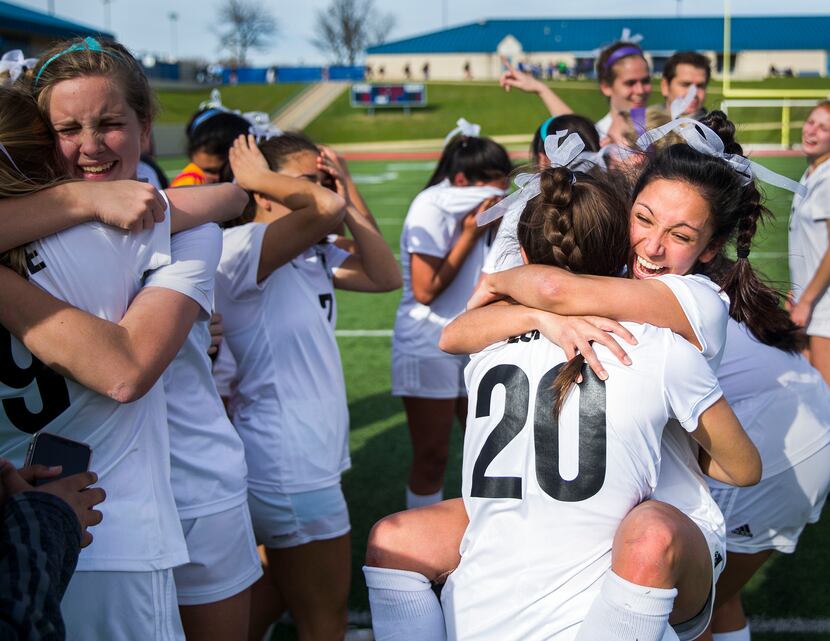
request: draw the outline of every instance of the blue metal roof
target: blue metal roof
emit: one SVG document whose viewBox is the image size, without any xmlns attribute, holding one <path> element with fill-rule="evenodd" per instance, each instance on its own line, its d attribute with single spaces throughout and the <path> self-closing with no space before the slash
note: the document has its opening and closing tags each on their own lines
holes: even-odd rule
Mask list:
<svg viewBox="0 0 830 641">
<path fill-rule="evenodd" d="M 4 31 L 16 31 L 49 37 L 64 38 L 95 35 L 110 39 L 114 39 L 112 34 L 104 32 L 96 28 L 83 25 L 40 12 L 22 7 L 8 2 L 0 1 L 0 27 Z"/>
<path fill-rule="evenodd" d="M 502 19 L 486 20 L 404 39 L 366 49 L 368 54 L 475 53 L 493 53 L 504 37 L 512 34 L 522 45 L 524 52 L 591 51 L 609 44 L 620 38 L 623 29 L 630 29 L 632 35 L 640 34 L 644 37 L 640 44 L 648 51 L 704 50 L 722 51 L 723 41 L 723 17 L 710 17 L 572 18 L 562 19 Z M 741 16 L 731 18 L 732 50 L 830 50 L 830 15 L 815 16 Z"/>
</svg>

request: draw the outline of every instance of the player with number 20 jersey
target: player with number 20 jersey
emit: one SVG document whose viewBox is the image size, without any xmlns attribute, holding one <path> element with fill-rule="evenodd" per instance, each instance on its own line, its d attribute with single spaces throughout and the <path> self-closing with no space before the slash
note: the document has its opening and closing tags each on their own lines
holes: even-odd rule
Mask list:
<svg viewBox="0 0 830 641">
<path fill-rule="evenodd" d="M 659 476 L 662 432 L 668 420 L 676 419 L 689 433 L 697 429 L 699 417 L 723 395 L 716 378 L 704 357 L 686 341 L 665 329 L 626 322 L 639 344 L 627 347 L 634 365 L 622 366 L 604 346 L 595 348 L 610 377 L 604 382 L 583 366 L 583 381 L 569 393 L 558 418 L 553 414 L 557 393 L 552 383 L 567 360 L 562 350 L 534 332 L 495 345 L 473 356 L 465 372 L 470 401 L 464 451 L 462 494 L 470 522 L 461 545 L 461 563 L 448 580 L 442 596 L 449 639 L 500 640 L 573 640 L 611 565 L 612 542 L 619 523 L 632 508 L 651 495 Z"/>
</svg>

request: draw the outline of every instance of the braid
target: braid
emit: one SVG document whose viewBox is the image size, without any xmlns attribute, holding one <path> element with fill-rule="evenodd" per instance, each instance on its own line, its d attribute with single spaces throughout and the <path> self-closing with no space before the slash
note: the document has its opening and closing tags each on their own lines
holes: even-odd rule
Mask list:
<svg viewBox="0 0 830 641">
<path fill-rule="evenodd" d="M 540 194 L 529 201 L 520 218 L 517 230 L 518 240 L 530 263 L 551 265 L 577 273 L 610 276 L 617 276 L 627 263 L 629 241 L 627 205 L 623 192 L 605 178 L 581 173 L 575 174 L 565 167 L 548 167 L 540 172 Z M 557 391 L 553 413 L 557 416 L 568 393 L 583 369 L 584 357 L 579 354 L 560 370 L 551 388 Z"/>
<path fill-rule="evenodd" d="M 752 266 L 748 256 L 759 222 L 763 223 L 771 214 L 761 201 L 761 195 L 753 182 L 744 188 L 743 201 L 747 207 L 738 221 L 735 239 L 735 244 L 738 255 L 737 261 L 731 261 L 721 254 L 709 264 L 704 265 L 704 272 L 719 284 L 730 300 L 730 316 L 736 321 L 744 324 L 761 343 L 789 352 L 797 352 L 805 347 L 805 336 L 782 307 L 783 297 L 779 292 L 764 283 Z"/>
<path fill-rule="evenodd" d="M 567 169 L 559 167 L 548 173 L 543 174 L 542 182 L 549 181 L 549 185 L 542 185 L 542 193 L 545 197 L 545 201 L 542 205 L 545 211 L 543 213 L 542 236 L 549 245 L 551 253 L 556 264 L 572 272 L 581 273 L 583 265 L 582 253 L 576 241 L 571 204 L 573 197 L 573 186 L 571 182 L 572 173 Z"/>
</svg>

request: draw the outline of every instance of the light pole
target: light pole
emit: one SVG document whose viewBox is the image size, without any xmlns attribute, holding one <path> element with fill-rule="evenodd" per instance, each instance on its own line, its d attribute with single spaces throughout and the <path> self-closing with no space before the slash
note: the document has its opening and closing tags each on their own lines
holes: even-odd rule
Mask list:
<svg viewBox="0 0 830 641">
<path fill-rule="evenodd" d="M 48 6 L 48 11 L 49 15 L 55 15 L 54 0 L 48 0 L 47 4 Z"/>
<path fill-rule="evenodd" d="M 445 29 L 448 25 L 448 0 L 442 0 L 442 25 Z"/>
<path fill-rule="evenodd" d="M 103 7 L 104 13 L 104 22 L 106 31 L 110 32 L 111 28 L 111 4 L 113 0 L 102 0 Z"/>
<path fill-rule="evenodd" d="M 171 50 L 172 58 L 174 61 L 178 59 L 177 44 L 177 22 L 180 15 L 176 12 L 171 12 L 167 15 L 171 26 Z"/>
</svg>

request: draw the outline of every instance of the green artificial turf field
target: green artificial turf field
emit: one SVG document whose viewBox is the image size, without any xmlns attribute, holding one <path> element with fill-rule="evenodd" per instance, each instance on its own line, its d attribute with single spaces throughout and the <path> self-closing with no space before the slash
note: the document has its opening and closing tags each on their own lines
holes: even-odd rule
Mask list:
<svg viewBox="0 0 830 641">
<path fill-rule="evenodd" d="M 351 419 L 352 468 L 343 478 L 353 526 L 353 576 L 349 609 L 361 613 L 369 609 L 361 568 L 367 535 L 373 523 L 383 516 L 404 508 L 404 486 L 410 459 L 410 452 L 403 409 L 399 399 L 390 396 L 390 362 L 391 340 L 389 336 L 350 336 L 345 334 L 367 330 L 391 330 L 400 293 L 373 295 L 343 292 L 338 294 L 338 337 L 345 373 Z M 830 592 L 826 588 L 830 562 L 830 519 L 825 518 L 823 523 L 808 527 L 803 536 L 797 554 L 774 556 L 746 590 L 746 605 L 750 614 L 768 619 L 794 618 L 817 619 L 830 617 Z M 397 254 L 400 231 L 410 201 L 422 188 L 433 166 L 429 161 L 353 161 L 349 167 L 389 243 Z M 785 290 L 788 273 L 786 251 L 790 195 L 771 187 L 768 191 L 768 204 L 776 216 L 759 235 L 751 256 L 752 263 Z M 456 429 L 453 435 L 446 485 L 446 496 L 459 496 L 460 486 L 461 444 L 460 430 Z M 804 168 L 804 160 L 800 158 L 763 158 L 762 163 L 797 180 Z M 752 638 L 761 641 L 830 641 L 830 635 L 754 633 Z M 291 624 L 280 624 L 273 640 L 297 639 Z M 181 159 L 165 161 L 165 168 L 173 172 L 182 165 Z"/>
</svg>

